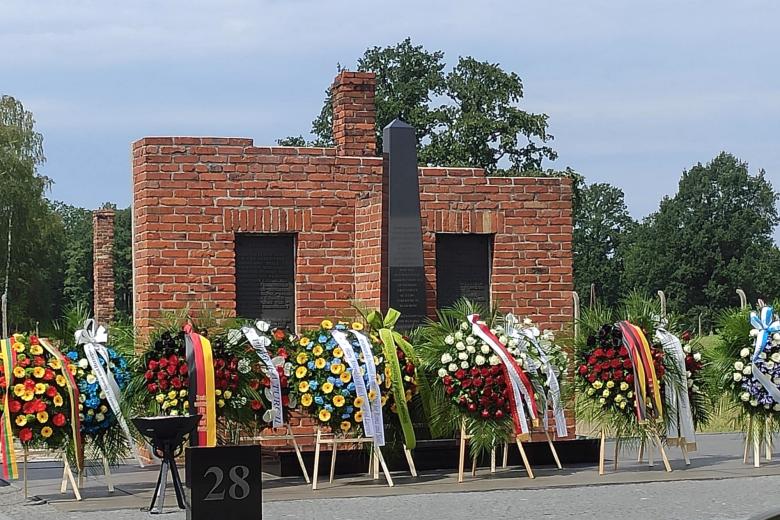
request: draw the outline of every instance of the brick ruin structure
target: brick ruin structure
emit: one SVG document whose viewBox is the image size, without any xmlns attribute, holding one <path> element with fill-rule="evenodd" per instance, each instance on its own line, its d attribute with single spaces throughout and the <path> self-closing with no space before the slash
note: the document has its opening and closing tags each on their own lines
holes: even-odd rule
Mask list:
<svg viewBox="0 0 780 520">
<path fill-rule="evenodd" d="M 111 209 L 101 209 L 93 212 L 93 281 L 94 317 L 98 322 L 107 324 L 113 320 L 115 313 L 115 296 L 113 263 L 114 241 L 114 228 L 115 212 Z"/>
<path fill-rule="evenodd" d="M 333 82 L 333 133 L 335 144 L 333 148 L 256 146 L 251 138 L 213 137 L 145 137 L 132 144 L 134 322 L 143 335 L 163 312 L 186 308 L 218 310 L 247 317 L 269 319 L 299 329 L 317 325 L 323 318 L 354 315 L 349 302 L 357 299 L 372 309 L 383 307 L 383 205 L 386 201 L 382 157 L 377 156 L 373 73 L 343 71 Z M 502 311 L 534 318 L 542 327 L 560 329 L 572 321 L 572 186 L 569 178 L 489 177 L 479 168 L 419 167 L 419 193 L 428 315 L 454 298 L 452 287 L 461 287 L 464 294 L 498 303 Z M 458 247 L 471 253 L 459 255 L 466 265 L 441 267 Z M 475 278 L 458 285 L 457 276 Z"/>
</svg>

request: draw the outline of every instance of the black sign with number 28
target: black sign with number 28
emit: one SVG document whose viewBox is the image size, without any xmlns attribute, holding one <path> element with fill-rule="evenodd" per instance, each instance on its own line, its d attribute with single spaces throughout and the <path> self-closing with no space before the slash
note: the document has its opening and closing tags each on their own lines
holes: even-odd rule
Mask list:
<svg viewBox="0 0 780 520">
<path fill-rule="evenodd" d="M 234 520 L 262 520 L 262 502 L 261 451 L 259 446 L 222 446 L 220 447 L 187 447 L 187 456 L 192 479 L 191 492 L 191 505 L 187 516 L 188 520 L 211 520 L 219 518 Z"/>
</svg>

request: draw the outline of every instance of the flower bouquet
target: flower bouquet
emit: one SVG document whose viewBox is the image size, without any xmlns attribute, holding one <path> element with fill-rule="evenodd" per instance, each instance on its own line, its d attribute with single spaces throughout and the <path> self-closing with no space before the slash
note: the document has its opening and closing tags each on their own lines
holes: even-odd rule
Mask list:
<svg viewBox="0 0 780 520">
<path fill-rule="evenodd" d="M 660 379 L 664 375 L 663 351 L 657 348 L 649 348 L 641 354 L 642 365 L 636 367 L 628 348 L 624 343 L 624 330 L 634 331 L 641 340 L 647 336 L 639 329 L 626 321 L 619 324 L 604 323 L 597 331 L 589 333 L 584 344 L 577 349 L 578 367 L 575 379 L 583 406 L 593 424 L 598 425 L 620 438 L 629 438 L 645 430 L 640 426 L 652 418 L 660 418 L 662 410 Z M 645 372 L 645 366 L 650 368 Z"/>
<path fill-rule="evenodd" d="M 218 419 L 230 423 L 238 424 L 244 426 L 251 426 L 255 424 L 256 414 L 251 404 L 259 399 L 259 392 L 253 388 L 254 375 L 251 370 L 252 364 L 256 358 L 243 335 L 236 329 L 230 329 L 214 334 L 211 342 L 214 362 L 214 377 L 216 400 L 216 411 Z M 228 431 L 234 428 L 224 426 L 223 430 Z"/>
<path fill-rule="evenodd" d="M 378 348 L 362 333 L 363 325 L 358 322 L 351 324 L 351 330 L 345 322 L 334 323 L 329 320 L 323 320 L 319 328 L 302 334 L 298 341 L 298 347 L 292 357 L 292 371 L 289 379 L 291 399 L 295 399 L 300 405 L 303 412 L 313 417 L 319 425 L 344 434 L 360 434 L 377 439 L 377 444 L 382 446 L 384 431 L 381 409 L 387 398 L 383 391 L 390 382 L 386 377 L 384 359 Z M 374 369 L 369 368 L 371 361 Z"/>
<path fill-rule="evenodd" d="M 255 325 L 242 327 L 242 332 L 249 342 L 255 361 L 251 363 L 248 358 L 240 360 L 238 366 L 239 373 L 250 376 L 249 385 L 258 395 L 250 401 L 250 408 L 261 428 L 270 427 L 278 428 L 288 423 L 287 411 L 297 408 L 297 401 L 290 398 L 290 388 L 288 380 L 292 370 L 292 364 L 288 359 L 291 353 L 296 347 L 297 337 L 285 329 L 277 328 L 271 329 L 269 324 L 259 320 Z"/>
<path fill-rule="evenodd" d="M 735 425 L 746 434 L 746 443 L 754 445 L 754 464 L 758 466 L 760 445 L 764 441 L 771 446 L 771 436 L 778 428 L 780 421 L 780 323 L 771 306 L 765 306 L 758 311 L 734 310 L 724 314 L 719 323 L 720 340 L 708 356 L 711 360 L 709 374 L 713 388 L 726 388 L 726 407 L 735 417 Z M 748 451 L 746 446 L 746 460 Z"/>
<path fill-rule="evenodd" d="M 3 367 L 3 400 L 2 431 L 0 435 L 0 451 L 3 457 L 3 476 L 13 478 L 17 475 L 11 434 L 20 440 L 25 450 L 29 448 L 41 448 L 55 450 L 66 448 L 75 454 L 81 453 L 77 404 L 79 400 L 78 389 L 73 378 L 74 367 L 53 347 L 46 341 L 31 335 L 16 334 L 7 340 L 0 341 L 0 363 Z M 81 460 L 75 457 L 80 468 Z"/>
<path fill-rule="evenodd" d="M 576 339 L 576 362 L 575 385 L 578 395 L 576 413 L 601 433 L 603 443 L 607 432 L 617 439 L 616 450 L 630 439 L 639 440 L 642 446 L 647 441 L 660 448 L 667 472 L 671 470 L 660 440 L 669 424 L 676 423 L 677 397 L 686 392 L 685 373 L 678 367 L 677 360 L 656 327 L 662 310 L 657 303 L 633 292 L 624 300 L 619 314 L 598 304 L 584 311 L 580 324 L 582 332 Z M 603 456 L 600 471 L 603 475 Z"/>
<path fill-rule="evenodd" d="M 126 456 L 128 443 L 133 447 L 131 434 L 120 409 L 121 392 L 128 385 L 130 374 L 126 359 L 115 350 L 104 345 L 108 339 L 105 329 L 97 326 L 94 320 L 86 320 L 83 328 L 77 331 L 75 344 L 69 345 L 66 356 L 75 369 L 74 375 L 79 391 L 79 415 L 83 445 L 93 448 L 98 456 L 106 460 L 109 464 L 115 464 Z"/>
<path fill-rule="evenodd" d="M 217 424 L 218 418 L 224 421 L 243 423 L 253 416 L 245 406 L 258 395 L 249 387 L 250 373 L 242 374 L 238 369 L 243 360 L 249 359 L 249 353 L 240 333 L 229 333 L 228 329 L 213 335 L 213 343 L 203 334 L 197 333 L 189 323 L 182 331 L 166 327 L 155 331 L 147 349 L 141 355 L 125 394 L 130 405 L 139 415 L 150 416 L 162 415 L 167 416 L 198 414 L 202 416 L 201 424 L 198 428 L 197 446 L 214 446 L 217 442 Z M 232 434 L 238 429 L 225 425 L 218 430 L 228 436 L 220 442 L 229 442 Z"/>
<path fill-rule="evenodd" d="M 183 331 L 176 332 L 164 330 L 141 355 L 126 394 L 140 415 L 149 416 L 166 416 L 189 415 L 190 405 L 189 398 L 189 370 L 185 350 L 185 335 Z"/>
<path fill-rule="evenodd" d="M 460 429 L 471 434 L 471 453 L 475 456 L 494 449 L 497 444 L 514 437 L 521 441 L 529 438 L 531 425 L 539 424 L 534 388 L 527 375 L 519 366 L 519 340 L 508 338 L 498 324 L 496 312 L 484 313 L 480 307 L 462 299 L 452 307 L 438 310 L 436 322 L 430 322 L 420 331 L 423 339 L 420 349 L 420 357 L 438 376 L 433 386 L 435 408 L 432 414 L 434 421 L 441 424 L 433 426 L 454 432 Z M 484 322 L 478 316 L 485 316 Z"/>
</svg>

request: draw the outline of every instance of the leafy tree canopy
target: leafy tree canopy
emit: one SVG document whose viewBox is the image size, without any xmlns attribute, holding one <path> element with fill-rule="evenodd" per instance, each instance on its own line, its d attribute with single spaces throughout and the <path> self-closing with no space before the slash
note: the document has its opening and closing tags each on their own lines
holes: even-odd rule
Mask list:
<svg viewBox="0 0 780 520">
<path fill-rule="evenodd" d="M 376 104 L 377 110 L 377 138 L 381 148 L 381 130 L 398 116 L 416 129 L 421 163 L 437 166 L 441 165 L 483 167 L 490 175 L 506 170 L 521 172 L 542 170 L 543 159 L 555 160 L 558 154 L 547 144 L 554 138 L 548 131 L 548 115 L 526 112 L 518 106 L 523 96 L 523 84 L 517 73 L 504 71 L 500 65 L 467 57 L 460 57 L 451 71 L 445 72 L 444 52 L 428 51 L 408 38 L 394 46 L 368 48 L 357 63 L 357 71 L 373 71 L 377 76 Z M 311 132 L 316 138 L 308 144 L 302 136 L 280 139 L 278 144 L 294 146 L 305 144 L 320 146 L 332 146 L 332 118 L 331 95 L 328 89 L 321 113 L 313 122 Z"/>
</svg>

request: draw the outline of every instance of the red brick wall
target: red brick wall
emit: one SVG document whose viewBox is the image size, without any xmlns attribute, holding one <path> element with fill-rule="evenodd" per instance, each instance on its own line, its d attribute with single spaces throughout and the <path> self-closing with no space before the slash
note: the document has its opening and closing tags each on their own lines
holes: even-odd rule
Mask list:
<svg viewBox="0 0 780 520">
<path fill-rule="evenodd" d="M 371 156 L 376 155 L 376 129 L 375 89 L 376 81 L 373 73 L 344 71 L 339 74 L 332 85 L 333 107 L 333 136 L 336 143 L 337 154 L 341 156 Z"/>
<path fill-rule="evenodd" d="M 114 224 L 115 214 L 113 210 L 104 209 L 93 212 L 93 283 L 94 309 L 94 317 L 97 321 L 105 324 L 113 320 L 115 311 L 115 298 L 113 258 Z"/>
<path fill-rule="evenodd" d="M 376 156 L 373 102 L 374 79 L 371 74 L 343 72 L 334 84 L 334 148 L 256 147 L 251 139 L 202 137 L 150 137 L 133 143 L 134 295 L 135 324 L 143 335 L 163 311 L 189 307 L 194 314 L 201 308 L 236 312 L 234 234 L 243 232 L 292 233 L 297 235 L 296 284 L 296 327 L 314 326 L 324 317 L 351 315 L 350 300 L 356 298 L 376 308 L 381 300 L 381 249 L 382 159 Z M 420 168 L 420 193 L 429 308 L 432 314 L 436 302 L 435 233 L 493 233 L 492 299 L 504 310 L 534 317 L 543 327 L 561 328 L 571 323 L 572 257 L 571 180 L 556 178 L 486 178 L 482 169 Z"/>
<path fill-rule="evenodd" d="M 382 242 L 382 198 L 380 193 L 366 193 L 358 199 L 356 207 L 355 222 L 355 239 L 354 298 L 362 302 L 370 308 L 379 309 L 382 305 L 382 294 L 381 290 L 382 274 L 381 256 Z"/>
<path fill-rule="evenodd" d="M 133 144 L 134 217 L 135 223 L 134 273 L 135 321 L 143 334 L 162 311 L 190 307 L 195 313 L 202 308 L 220 309 L 230 312 L 235 310 L 235 278 L 234 235 L 241 232 L 284 232 L 297 234 L 296 287 L 297 291 L 296 322 L 299 327 L 315 325 L 325 316 L 347 313 L 354 294 L 355 250 L 353 246 L 355 227 L 355 202 L 359 194 L 369 191 L 381 181 L 381 158 L 336 157 L 334 149 L 312 148 L 254 147 L 250 139 L 158 137 L 142 139 Z"/>
<path fill-rule="evenodd" d="M 530 316 L 547 327 L 559 329 L 571 324 L 573 312 L 571 294 L 573 283 L 571 179 L 557 178 L 509 177 L 486 177 L 481 169 L 421 168 L 420 192 L 426 274 L 429 284 L 428 304 L 430 315 L 436 310 L 435 233 L 488 233 L 494 235 L 491 298 L 503 309 Z"/>
</svg>

